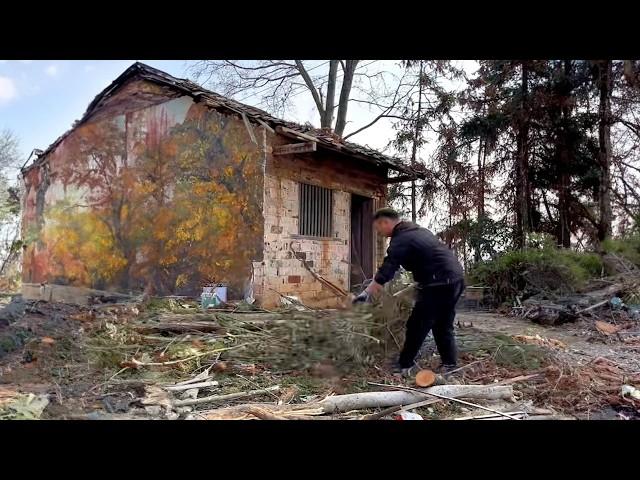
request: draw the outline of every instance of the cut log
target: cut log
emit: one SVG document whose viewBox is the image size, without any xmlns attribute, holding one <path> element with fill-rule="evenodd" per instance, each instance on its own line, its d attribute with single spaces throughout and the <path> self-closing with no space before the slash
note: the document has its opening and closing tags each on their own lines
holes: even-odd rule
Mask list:
<svg viewBox="0 0 640 480">
<path fill-rule="evenodd" d="M 427 369 L 425 369 L 418 372 L 415 379 L 415 384 L 419 387 L 423 387 L 423 388 L 432 386 L 436 381 L 436 376 L 434 372 Z"/>
<path fill-rule="evenodd" d="M 511 385 L 497 386 L 471 385 L 441 385 L 425 389 L 424 393 L 416 391 L 369 392 L 353 394 L 331 396 L 326 398 L 319 403 L 325 413 L 332 413 L 371 408 L 389 407 L 399 405 L 407 405 L 425 400 L 425 394 L 431 393 L 448 397 L 457 398 L 490 399 L 494 400 L 501 399 L 510 400 L 513 396 L 513 389 Z"/>
</svg>

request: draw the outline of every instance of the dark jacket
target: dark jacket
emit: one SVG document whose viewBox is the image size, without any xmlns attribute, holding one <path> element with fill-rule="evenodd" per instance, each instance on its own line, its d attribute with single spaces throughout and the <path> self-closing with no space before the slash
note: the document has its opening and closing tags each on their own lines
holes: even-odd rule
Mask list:
<svg viewBox="0 0 640 480">
<path fill-rule="evenodd" d="M 453 252 L 434 235 L 428 230 L 410 222 L 401 221 L 393 230 L 386 257 L 374 278 L 377 283 L 384 284 L 392 279 L 400 266 L 413 273 L 415 282 L 425 285 L 432 285 L 448 283 L 463 279 L 463 270 Z"/>
</svg>

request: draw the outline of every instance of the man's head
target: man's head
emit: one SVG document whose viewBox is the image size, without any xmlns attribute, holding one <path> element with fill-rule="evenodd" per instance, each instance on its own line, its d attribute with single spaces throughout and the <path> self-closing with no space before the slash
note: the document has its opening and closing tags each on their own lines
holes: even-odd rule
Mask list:
<svg viewBox="0 0 640 480">
<path fill-rule="evenodd" d="M 374 225 L 377 232 L 384 236 L 389 237 L 391 236 L 394 228 L 400 221 L 400 216 L 397 211 L 391 208 L 381 208 L 375 212 L 374 217 Z"/>
</svg>

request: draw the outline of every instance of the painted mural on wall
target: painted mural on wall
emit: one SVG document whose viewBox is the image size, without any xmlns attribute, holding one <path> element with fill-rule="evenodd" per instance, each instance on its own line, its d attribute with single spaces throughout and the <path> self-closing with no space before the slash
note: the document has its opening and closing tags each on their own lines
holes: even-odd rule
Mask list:
<svg viewBox="0 0 640 480">
<path fill-rule="evenodd" d="M 54 283 L 124 291 L 145 289 L 156 294 L 197 292 L 206 282 L 227 282 L 232 292 L 240 296 L 251 275 L 252 260 L 262 260 L 263 230 L 262 204 L 263 194 L 263 147 L 252 142 L 241 119 L 220 114 L 183 97 L 159 105 L 80 126 L 48 156 L 48 166 L 30 170 L 26 178 L 28 189 L 25 208 L 25 237 L 29 243 L 23 269 L 24 281 Z"/>
</svg>

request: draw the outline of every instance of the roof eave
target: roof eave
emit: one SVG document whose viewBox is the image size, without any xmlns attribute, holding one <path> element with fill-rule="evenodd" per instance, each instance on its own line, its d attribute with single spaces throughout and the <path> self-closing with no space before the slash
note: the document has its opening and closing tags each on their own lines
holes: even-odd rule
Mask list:
<svg viewBox="0 0 640 480">
<path fill-rule="evenodd" d="M 75 122 L 73 126 L 52 143 L 31 165 L 25 166 L 22 170 L 23 175 L 34 166 L 40 163 L 40 159 L 44 158 L 63 140 L 76 128 L 83 123 L 99 108 L 102 101 L 129 80 L 138 77 L 161 85 L 168 86 L 197 100 L 201 98 L 221 97 L 229 102 L 212 105 L 208 102 L 211 108 L 228 111 L 245 116 L 251 121 L 261 124 L 267 124 L 271 127 L 276 127 L 296 124 L 275 117 L 254 107 L 246 106 L 249 111 L 243 112 L 226 103 L 240 103 L 231 99 L 227 99 L 214 92 L 209 92 L 198 86 L 198 89 L 187 87 L 184 83 L 192 84 L 193 82 L 176 78 L 167 73 L 136 61 L 94 98 L 79 121 Z M 342 147 L 317 138 L 317 145 L 322 148 L 340 153 L 373 164 L 386 167 L 397 172 L 416 178 L 424 178 L 424 174 L 400 163 L 399 159 L 393 159 L 379 152 L 369 155 L 356 151 L 355 148 L 366 148 L 356 145 Z M 288 129 L 294 132 L 288 136 L 295 138 L 295 134 L 306 135 L 294 129 Z"/>
</svg>

